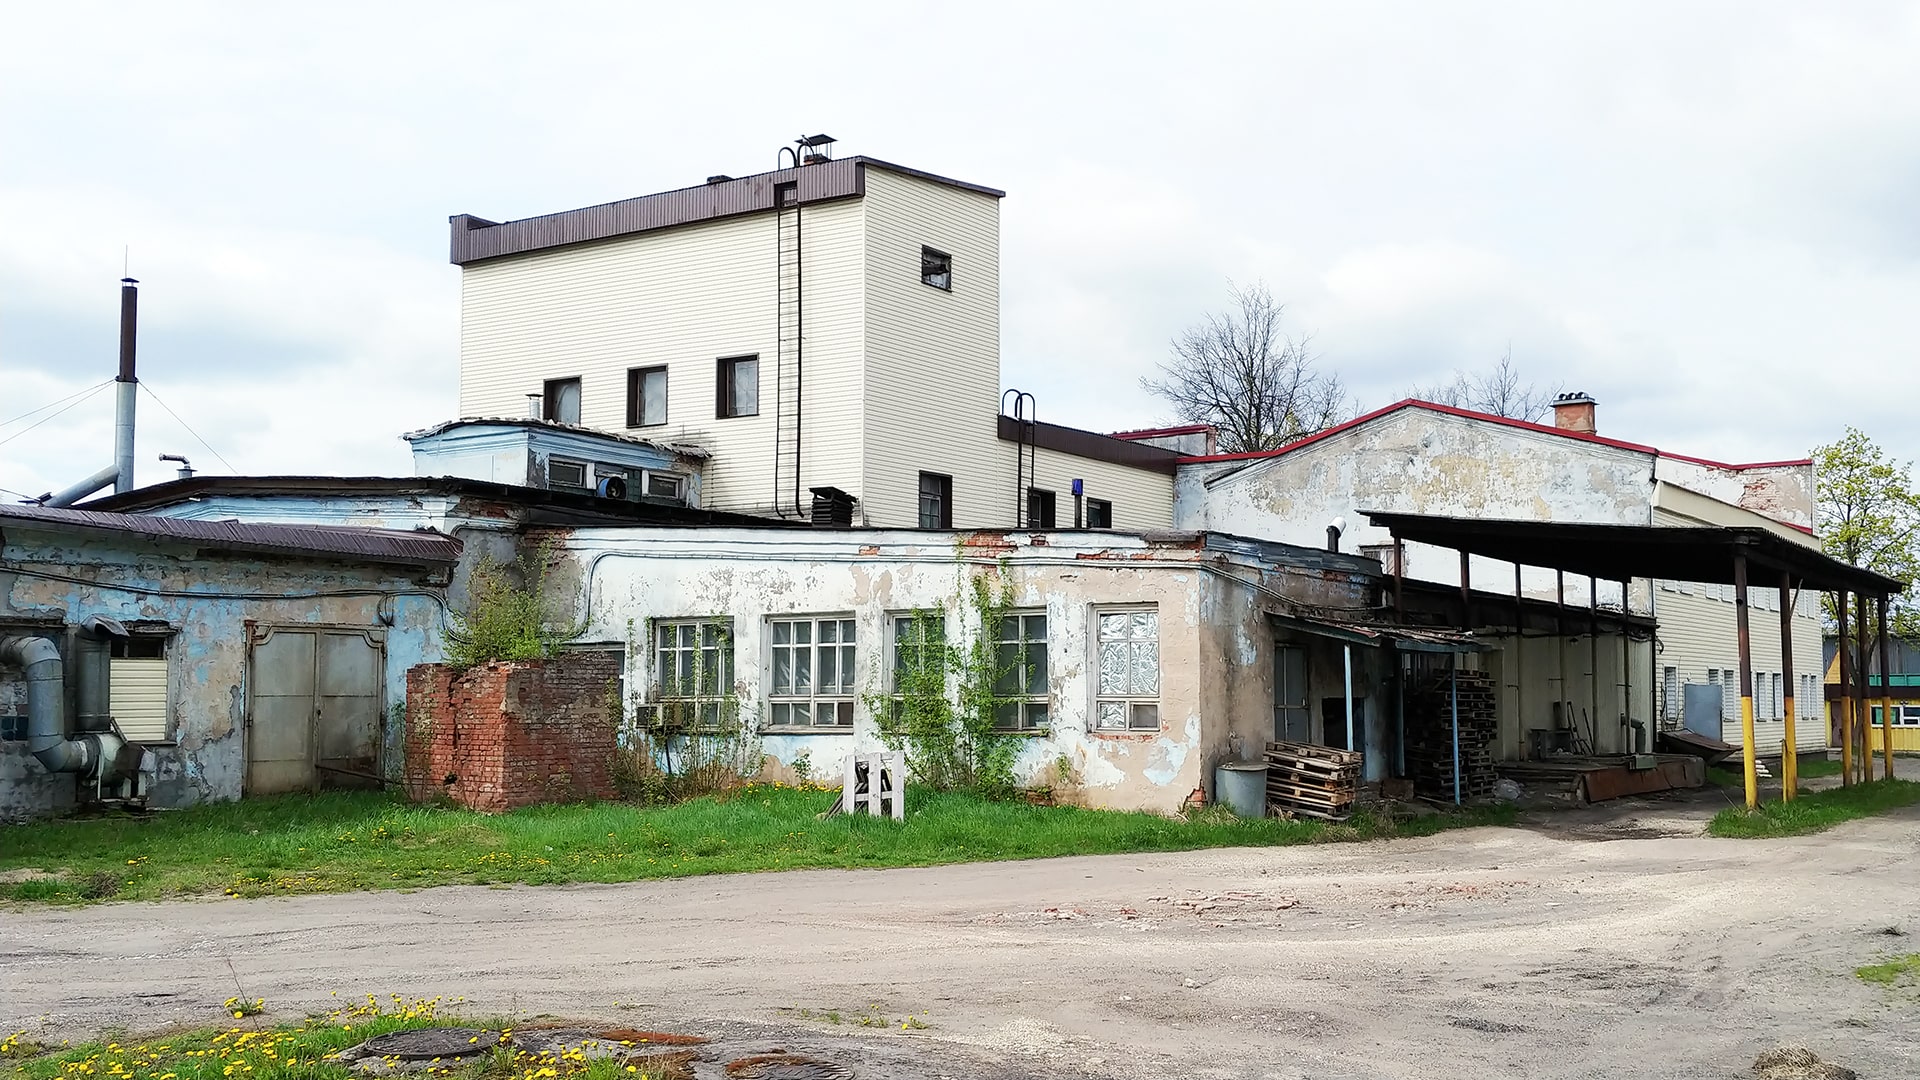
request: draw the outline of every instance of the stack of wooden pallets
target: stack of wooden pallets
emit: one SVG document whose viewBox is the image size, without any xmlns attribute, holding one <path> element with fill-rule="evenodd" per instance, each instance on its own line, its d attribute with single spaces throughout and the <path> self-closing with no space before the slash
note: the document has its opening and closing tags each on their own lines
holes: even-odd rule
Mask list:
<svg viewBox="0 0 1920 1080">
<path fill-rule="evenodd" d="M 1406 764 L 1420 795 L 1451 802 L 1455 794 L 1454 705 L 1457 686 L 1459 793 L 1463 799 L 1492 794 L 1497 777 L 1494 768 L 1493 745 L 1499 735 L 1493 677 L 1480 671 L 1438 672 L 1421 685 L 1407 700 Z"/>
<path fill-rule="evenodd" d="M 1266 747 L 1267 777 L 1267 798 L 1269 812 L 1336 820 L 1345 819 L 1351 811 L 1359 786 L 1362 757 L 1361 753 L 1302 743 L 1271 742 Z"/>
</svg>

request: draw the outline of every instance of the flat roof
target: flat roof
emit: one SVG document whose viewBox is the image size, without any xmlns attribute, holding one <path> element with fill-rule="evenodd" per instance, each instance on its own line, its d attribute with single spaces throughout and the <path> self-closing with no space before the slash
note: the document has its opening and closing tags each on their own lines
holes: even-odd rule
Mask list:
<svg viewBox="0 0 1920 1080">
<path fill-rule="evenodd" d="M 463 213 L 450 216 L 450 262 L 459 265 L 774 209 L 778 187 L 792 182 L 799 206 L 864 196 L 865 169 L 872 168 L 1001 199 L 1006 192 L 861 155 L 853 157 L 712 182 L 529 218 L 498 222 Z"/>
<path fill-rule="evenodd" d="M 457 562 L 462 547 L 460 540 L 430 531 L 406 531 L 355 527 L 270 524 L 176 518 L 34 505 L 0 505 L 0 525 L 154 541 L 183 542 L 216 549 L 269 554 L 340 558 L 358 562 L 396 563 L 406 565 L 443 565 Z"/>
<path fill-rule="evenodd" d="M 1568 523 L 1502 519 L 1477 519 L 1361 510 L 1375 525 L 1389 529 L 1397 539 L 1450 548 L 1503 561 L 1554 569 L 1611 581 L 1639 578 L 1733 584 L 1735 555 L 1747 556 L 1749 586 L 1777 588 L 1779 572 L 1786 572 L 1795 587 L 1878 595 L 1904 592 L 1908 583 L 1842 561 L 1765 529 L 1748 527 L 1693 527 Z"/>
</svg>

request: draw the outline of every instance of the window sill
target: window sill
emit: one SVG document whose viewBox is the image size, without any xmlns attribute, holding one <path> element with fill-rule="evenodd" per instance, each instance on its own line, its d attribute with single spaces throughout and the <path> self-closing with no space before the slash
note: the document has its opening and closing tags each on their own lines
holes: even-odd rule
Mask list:
<svg viewBox="0 0 1920 1080">
<path fill-rule="evenodd" d="M 1155 728 L 1153 729 L 1089 729 L 1088 734 L 1093 737 L 1108 739 L 1147 739 L 1159 737 L 1165 733 L 1165 728 Z"/>
<path fill-rule="evenodd" d="M 629 423 L 625 425 L 626 429 L 631 430 L 638 430 L 654 428 L 662 428 L 668 426 L 669 421 L 664 420 L 656 423 Z"/>
<path fill-rule="evenodd" d="M 992 735 L 1026 738 L 1044 738 L 1051 735 L 1051 729 L 1046 728 L 1010 729 L 996 728 L 992 730 Z"/>
<path fill-rule="evenodd" d="M 769 726 L 760 728 L 757 733 L 761 735 L 853 735 L 854 729 L 850 726 L 826 726 Z"/>
<path fill-rule="evenodd" d="M 716 420 L 733 419 L 744 419 L 757 418 L 760 414 L 756 413 L 734 414 L 720 414 L 716 415 Z"/>
</svg>

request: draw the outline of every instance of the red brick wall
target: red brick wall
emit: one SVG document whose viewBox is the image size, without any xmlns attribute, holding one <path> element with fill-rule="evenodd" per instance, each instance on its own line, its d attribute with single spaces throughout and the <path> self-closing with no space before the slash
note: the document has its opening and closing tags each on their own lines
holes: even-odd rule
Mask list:
<svg viewBox="0 0 1920 1080">
<path fill-rule="evenodd" d="M 615 749 L 615 721 L 608 707 L 609 685 L 620 676 L 621 655 L 611 652 L 579 652 L 544 661 L 496 662 L 459 672 L 442 664 L 419 665 L 408 672 L 405 754 L 407 791 L 415 802 L 446 798 L 471 809 L 492 813 L 528 805 L 615 797 L 609 769 Z"/>
</svg>

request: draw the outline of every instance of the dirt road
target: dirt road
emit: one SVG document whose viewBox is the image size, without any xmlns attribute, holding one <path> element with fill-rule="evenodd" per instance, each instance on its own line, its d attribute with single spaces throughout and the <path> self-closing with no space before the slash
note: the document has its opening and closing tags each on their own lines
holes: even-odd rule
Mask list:
<svg viewBox="0 0 1920 1080">
<path fill-rule="evenodd" d="M 410 893 L 0 911 L 0 1029 L 84 1035 L 111 1024 L 137 1029 L 179 1022 L 218 1022 L 217 1003 L 239 991 L 292 1016 L 364 993 L 465 996 L 474 1012 L 587 1016 L 830 1049 L 871 1076 L 1362 1077 L 1733 1077 L 1764 1047 L 1795 1041 L 1868 1077 L 1920 1077 L 1920 1002 L 1856 980 L 1854 967 L 1920 949 L 1920 813 L 1909 812 L 1798 840 L 1760 843 L 1659 836 L 1661 828 L 1478 829 L 1417 841 L 1057 860 L 894 871 L 767 874 L 610 886 L 439 889 Z M 882 1032 L 848 1026 L 873 1006 L 897 1023 Z M 901 1033 L 896 1020 L 911 1013 L 930 1027 Z"/>
</svg>

